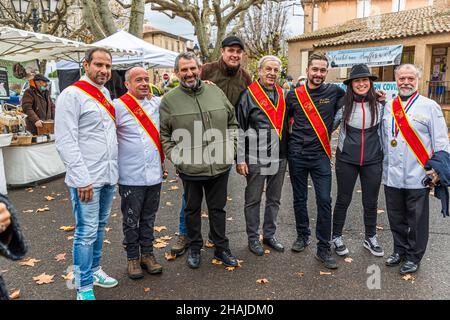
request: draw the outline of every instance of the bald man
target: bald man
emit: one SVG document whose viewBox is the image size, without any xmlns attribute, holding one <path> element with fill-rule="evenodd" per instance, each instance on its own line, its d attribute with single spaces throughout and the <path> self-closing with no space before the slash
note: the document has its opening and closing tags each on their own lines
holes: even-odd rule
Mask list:
<svg viewBox="0 0 450 320">
<path fill-rule="evenodd" d="M 114 100 L 116 111 L 119 169 L 119 192 L 121 196 L 121 208 L 123 215 L 124 246 L 126 250 L 128 262 L 127 266 L 128 276 L 132 279 L 139 279 L 144 277 L 143 269 L 152 274 L 158 274 L 162 272 L 162 266 L 158 264 L 153 253 L 153 228 L 157 210 L 159 206 L 161 185 L 163 172 L 162 165 L 164 158 L 159 137 L 159 116 L 160 98 L 150 95 L 150 79 L 146 70 L 140 67 L 135 67 L 128 70 L 125 75 L 125 86 L 129 91 L 118 99 Z"/>
</svg>

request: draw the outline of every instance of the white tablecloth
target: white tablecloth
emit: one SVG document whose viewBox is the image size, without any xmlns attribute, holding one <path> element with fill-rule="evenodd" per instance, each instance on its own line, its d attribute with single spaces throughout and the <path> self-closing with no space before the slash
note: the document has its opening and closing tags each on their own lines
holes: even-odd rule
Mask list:
<svg viewBox="0 0 450 320">
<path fill-rule="evenodd" d="M 50 143 L 37 144 L 25 146 L 11 146 L 3 148 L 4 164 L 6 179 L 6 183 L 9 185 L 22 185 L 50 178 L 56 176 L 65 172 L 65 167 L 56 149 L 54 142 L 48 142 Z"/>
</svg>

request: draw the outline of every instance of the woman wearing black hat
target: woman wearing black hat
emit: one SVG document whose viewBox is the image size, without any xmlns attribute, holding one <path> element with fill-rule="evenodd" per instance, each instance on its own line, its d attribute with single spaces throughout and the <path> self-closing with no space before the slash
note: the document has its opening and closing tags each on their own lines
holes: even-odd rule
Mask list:
<svg viewBox="0 0 450 320">
<path fill-rule="evenodd" d="M 343 82 L 348 86 L 343 107 L 337 116 L 337 121 L 341 121 L 341 127 L 336 155 L 337 198 L 333 215 L 333 241 L 337 255 L 345 255 L 349 252 L 342 239 L 342 232 L 345 221 L 347 210 L 351 202 L 356 180 L 359 174 L 362 190 L 362 200 L 364 211 L 365 237 L 363 244 L 374 256 L 383 256 L 384 252 L 378 243 L 376 235 L 377 203 L 382 173 L 382 166 L 383 154 L 379 136 L 380 113 L 382 106 L 377 100 L 377 94 L 372 83 L 378 78 L 371 74 L 368 67 L 362 63 L 352 67 L 349 78 Z"/>
</svg>

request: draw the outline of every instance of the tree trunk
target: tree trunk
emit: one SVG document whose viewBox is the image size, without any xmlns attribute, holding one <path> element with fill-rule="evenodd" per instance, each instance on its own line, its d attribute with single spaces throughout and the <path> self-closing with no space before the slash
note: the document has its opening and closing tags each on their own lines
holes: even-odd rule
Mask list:
<svg viewBox="0 0 450 320">
<path fill-rule="evenodd" d="M 143 24 L 144 20 L 145 4 L 145 0 L 133 0 L 131 6 L 130 18 L 129 27 L 129 33 L 139 38 L 143 38 Z"/>
<path fill-rule="evenodd" d="M 96 0 L 94 2 L 97 9 L 96 12 L 98 12 L 103 30 L 104 30 L 107 36 L 114 34 L 117 30 L 112 13 L 109 7 L 109 0 Z"/>
<path fill-rule="evenodd" d="M 88 29 L 93 36 L 95 41 L 97 41 L 103 39 L 106 35 L 102 29 L 101 25 L 99 24 L 94 15 L 95 5 L 92 0 L 82 0 L 82 6 L 83 18 L 85 22 Z"/>
</svg>

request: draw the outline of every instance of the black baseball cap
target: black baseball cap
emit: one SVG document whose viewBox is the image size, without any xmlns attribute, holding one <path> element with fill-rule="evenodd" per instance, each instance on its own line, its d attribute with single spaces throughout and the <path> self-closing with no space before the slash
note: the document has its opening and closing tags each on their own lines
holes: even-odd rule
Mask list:
<svg viewBox="0 0 450 320">
<path fill-rule="evenodd" d="M 223 48 L 229 46 L 235 45 L 239 45 L 243 51 L 244 50 L 245 50 L 244 44 L 240 38 L 236 36 L 227 36 L 222 42 L 222 43 L 221 47 Z"/>
<path fill-rule="evenodd" d="M 33 80 L 38 81 L 50 82 L 50 80 L 41 74 L 36 74 L 33 79 Z"/>
</svg>

